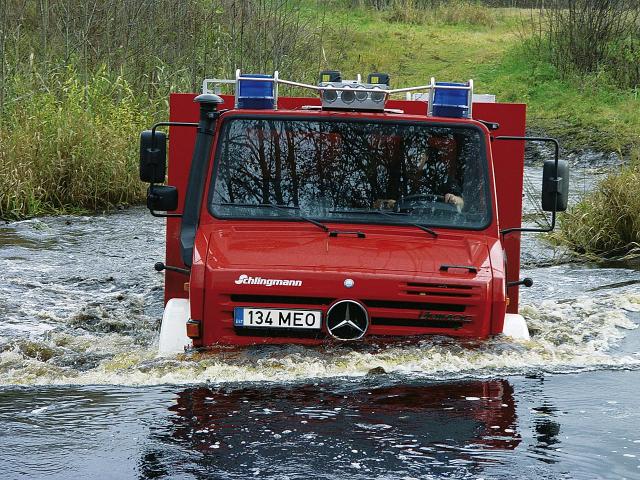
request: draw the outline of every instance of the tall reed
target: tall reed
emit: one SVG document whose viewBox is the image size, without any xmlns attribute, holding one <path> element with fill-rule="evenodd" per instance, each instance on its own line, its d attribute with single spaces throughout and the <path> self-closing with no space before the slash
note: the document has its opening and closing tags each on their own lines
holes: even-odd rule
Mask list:
<svg viewBox="0 0 640 480">
<path fill-rule="evenodd" d="M 14 78 L 13 93 L 21 99 L 5 111 L 5 120 L 0 128 L 0 217 L 7 219 L 72 210 L 99 210 L 122 204 L 136 202 L 142 200 L 143 188 L 137 177 L 137 138 L 140 130 L 150 123 L 150 117 L 141 106 L 126 81 L 119 77 L 111 77 L 103 70 L 85 82 L 75 70 L 69 69 L 61 74 L 59 89 L 55 91 L 30 91 L 31 81 Z"/>
<path fill-rule="evenodd" d="M 309 24 L 300 13 L 302 0 L 186 0 L 179 2 L 168 0 L 107 0 L 99 2 L 76 0 L 50 0 L 43 2 L 20 0 L 0 0 L 0 217 L 7 219 L 73 210 L 98 210 L 142 200 L 144 186 L 138 181 L 136 172 L 138 133 L 155 119 L 166 118 L 169 92 L 197 91 L 204 77 L 231 77 L 237 67 L 246 72 L 267 72 L 279 69 L 291 77 L 304 79 L 317 69 L 321 43 L 318 39 L 318 28 Z"/>
</svg>

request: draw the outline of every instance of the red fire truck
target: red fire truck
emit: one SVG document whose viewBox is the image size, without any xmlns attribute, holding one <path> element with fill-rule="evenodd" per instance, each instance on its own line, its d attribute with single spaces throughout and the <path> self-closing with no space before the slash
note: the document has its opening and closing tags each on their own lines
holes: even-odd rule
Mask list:
<svg viewBox="0 0 640 480">
<path fill-rule="evenodd" d="M 165 306 L 160 335 L 160 350 L 166 353 L 221 344 L 316 344 L 328 341 L 364 341 L 370 338 L 439 335 L 480 338 L 501 334 L 527 339 L 529 335 L 524 318 L 518 314 L 518 288 L 532 285 L 531 279 L 520 279 L 520 232 L 553 230 L 557 212 L 567 209 L 568 164 L 558 159 L 559 143 L 551 138 L 525 137 L 525 105 L 493 102 L 473 94 L 473 83 L 430 82 L 416 87 L 390 89 L 388 74 L 376 73 L 346 81 L 338 71 L 323 71 L 316 86 L 284 80 L 277 75 L 242 74 L 237 70 L 235 80 L 205 79 L 202 94 L 171 94 L 170 119 L 141 134 L 140 179 L 149 183 L 147 205 L 154 216 L 166 217 L 166 259 L 154 268 L 165 273 Z M 522 227 L 524 141 L 551 142 L 556 157 L 543 163 L 542 210 L 551 212 L 547 229 Z M 281 86 L 313 91 L 314 97 L 278 97 Z M 216 95 L 223 84 L 233 89 L 233 95 Z M 159 128 L 169 126 L 168 169 L 167 165 L 167 136 Z"/>
</svg>

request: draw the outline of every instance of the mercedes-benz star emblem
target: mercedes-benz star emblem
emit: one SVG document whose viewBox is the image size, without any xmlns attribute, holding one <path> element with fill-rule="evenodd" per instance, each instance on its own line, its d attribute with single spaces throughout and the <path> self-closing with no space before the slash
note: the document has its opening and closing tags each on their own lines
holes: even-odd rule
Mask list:
<svg viewBox="0 0 640 480">
<path fill-rule="evenodd" d="M 344 286 L 347 288 L 351 288 L 353 287 L 355 283 L 353 279 L 349 278 L 348 278 L 344 280 Z"/>
<path fill-rule="evenodd" d="M 358 340 L 364 336 L 369 326 L 369 318 L 366 309 L 358 302 L 351 300 L 343 300 L 337 302 L 331 306 L 327 313 L 326 320 L 327 331 L 335 338 L 341 340 Z"/>
</svg>

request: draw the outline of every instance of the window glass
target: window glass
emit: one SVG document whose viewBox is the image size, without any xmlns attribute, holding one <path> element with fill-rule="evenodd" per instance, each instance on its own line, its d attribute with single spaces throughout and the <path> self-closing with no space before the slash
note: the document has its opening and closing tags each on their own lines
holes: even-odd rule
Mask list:
<svg viewBox="0 0 640 480">
<path fill-rule="evenodd" d="M 271 119 L 229 119 L 224 124 L 216 160 L 217 166 L 210 199 L 212 212 L 216 217 L 282 217 L 303 215 L 322 221 L 386 223 L 419 223 L 430 226 L 451 226 L 461 228 L 481 228 L 487 225 L 490 217 L 484 145 L 478 129 L 460 126 L 450 127 L 394 123 Z"/>
</svg>

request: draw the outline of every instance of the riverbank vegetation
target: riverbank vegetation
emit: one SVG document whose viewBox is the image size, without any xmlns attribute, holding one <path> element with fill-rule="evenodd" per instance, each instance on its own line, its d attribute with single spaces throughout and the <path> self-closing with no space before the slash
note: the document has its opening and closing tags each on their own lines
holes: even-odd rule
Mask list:
<svg viewBox="0 0 640 480">
<path fill-rule="evenodd" d="M 630 260 L 640 258 L 640 196 L 637 191 L 640 184 L 640 164 L 637 159 L 616 173 L 608 176 L 597 185 L 594 191 L 587 194 L 585 198 L 563 215 L 560 230 L 552 237 L 556 242 L 568 246 L 573 252 L 592 260 Z"/>
<path fill-rule="evenodd" d="M 629 159 L 640 152 L 639 80 L 640 44 L 637 1 L 550 0 L 542 11 L 534 0 L 349 0 L 226 0 L 173 2 L 168 0 L 109 0 L 94 3 L 77 0 L 0 0 L 0 218 L 13 219 L 49 213 L 103 209 L 144 200 L 144 187 L 137 179 L 137 142 L 139 131 L 166 117 L 168 94 L 172 91 L 196 91 L 203 77 L 232 77 L 236 67 L 244 71 L 269 72 L 278 69 L 285 77 L 312 82 L 321 68 L 336 68 L 348 75 L 378 71 L 390 72 L 394 87 L 418 84 L 432 76 L 449 80 L 475 79 L 478 92 L 496 94 L 500 101 L 527 102 L 530 127 L 560 137 L 569 149 L 590 148 L 614 151 Z M 637 241 L 614 229 L 625 222 L 615 222 L 597 235 L 593 232 L 612 209 L 607 200 L 622 205 L 629 200 L 611 186 L 614 178 L 598 199 L 587 198 L 564 217 L 558 239 L 580 252 L 598 255 Z M 619 185 L 638 179 L 632 167 L 624 167 Z"/>
<path fill-rule="evenodd" d="M 567 246 L 575 253 L 593 259 L 627 259 L 640 256 L 640 200 L 636 193 L 640 185 L 640 123 L 638 94 L 640 87 L 640 3 L 636 0 L 621 0 L 610 2 L 594 0 L 579 0 L 571 2 L 552 0 L 533 23 L 533 33 L 526 41 L 530 50 L 540 58 L 547 59 L 563 79 L 577 79 L 591 85 L 584 90 L 593 92 L 593 98 L 607 105 L 620 105 L 620 109 L 612 119 L 599 109 L 593 109 L 584 140 L 587 145 L 597 143 L 588 141 L 599 130 L 603 130 L 614 143 L 604 142 L 612 149 L 617 150 L 628 161 L 621 169 L 610 174 L 565 214 L 561 216 L 560 228 L 552 238 Z M 608 129 L 599 129 L 599 124 L 615 124 L 615 134 L 610 135 Z"/>
<path fill-rule="evenodd" d="M 80 0 L 52 0 L 37 2 L 25 0 L 0 0 L 0 218 L 16 219 L 43 214 L 101 210 L 144 200 L 144 185 L 137 179 L 138 133 L 157 120 L 166 118 L 169 93 L 173 91 L 196 91 L 205 76 L 231 76 L 236 67 L 251 71 L 272 71 L 277 68 L 299 75 L 306 71 L 308 81 L 317 69 L 318 37 L 322 29 L 321 22 L 302 16 L 301 2 L 294 0 L 213 1 L 189 0 L 178 2 L 163 0 L 85 2 Z"/>
<path fill-rule="evenodd" d="M 5 126 L 0 130 L 0 183 L 2 216 L 14 218 L 52 213 L 59 211 L 98 210 L 139 201 L 141 197 L 141 186 L 135 175 L 136 157 L 135 133 L 141 126 L 150 122 L 150 115 L 137 99 L 129 84 L 121 77 L 110 76 L 104 71 L 98 72 L 84 83 L 76 71 L 69 68 L 50 78 L 48 91 L 34 92 L 30 82 L 12 84 L 12 92 L 22 101 L 9 103 L 5 108 L 3 121 Z"/>
</svg>

